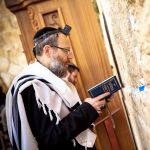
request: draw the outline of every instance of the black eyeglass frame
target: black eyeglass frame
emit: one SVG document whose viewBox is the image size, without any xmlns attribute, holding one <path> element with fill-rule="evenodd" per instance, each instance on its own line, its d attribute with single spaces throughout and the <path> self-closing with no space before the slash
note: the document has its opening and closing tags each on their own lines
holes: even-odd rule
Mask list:
<svg viewBox="0 0 150 150">
<path fill-rule="evenodd" d="M 64 52 L 68 54 L 72 52 L 70 51 L 72 50 L 64 48 L 54 45 L 49 45 L 52 47 L 60 49 Z"/>
</svg>

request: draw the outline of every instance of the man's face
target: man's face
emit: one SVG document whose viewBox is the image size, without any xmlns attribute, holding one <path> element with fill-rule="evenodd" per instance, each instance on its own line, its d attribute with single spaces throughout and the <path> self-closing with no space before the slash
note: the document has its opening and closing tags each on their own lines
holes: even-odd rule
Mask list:
<svg viewBox="0 0 150 150">
<path fill-rule="evenodd" d="M 68 78 L 68 82 L 69 81 L 75 85 L 77 82 L 78 70 L 75 70 L 71 73 L 70 74 Z"/>
<path fill-rule="evenodd" d="M 67 65 L 70 61 L 72 59 L 72 55 L 71 52 L 64 51 L 63 49 L 59 49 L 61 48 L 70 49 L 70 45 L 68 40 L 66 36 L 62 34 L 59 34 L 58 43 L 58 47 L 61 47 L 59 48 L 54 48 L 53 53 L 52 55 L 49 69 L 56 75 L 61 78 L 62 77 L 66 74 L 67 70 Z"/>
</svg>

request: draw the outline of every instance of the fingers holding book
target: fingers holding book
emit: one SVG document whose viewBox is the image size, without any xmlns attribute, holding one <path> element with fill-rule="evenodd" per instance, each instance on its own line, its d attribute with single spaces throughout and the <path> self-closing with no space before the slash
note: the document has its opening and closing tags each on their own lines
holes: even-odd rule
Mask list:
<svg viewBox="0 0 150 150">
<path fill-rule="evenodd" d="M 87 102 L 93 106 L 98 113 L 100 113 L 101 110 L 105 108 L 106 100 L 104 98 L 109 95 L 111 94 L 108 92 L 105 93 L 100 95 L 94 98 L 88 98 L 84 101 Z"/>
</svg>

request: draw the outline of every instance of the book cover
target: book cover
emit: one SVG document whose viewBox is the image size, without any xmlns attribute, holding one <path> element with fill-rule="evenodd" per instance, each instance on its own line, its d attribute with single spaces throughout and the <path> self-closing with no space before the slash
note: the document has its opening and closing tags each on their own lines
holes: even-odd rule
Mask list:
<svg viewBox="0 0 150 150">
<path fill-rule="evenodd" d="M 92 98 L 97 96 L 106 92 L 109 92 L 110 94 L 111 95 L 121 89 L 121 88 L 118 81 L 116 76 L 112 76 L 107 79 L 94 86 L 88 90 L 88 92 L 89 94 Z"/>
</svg>

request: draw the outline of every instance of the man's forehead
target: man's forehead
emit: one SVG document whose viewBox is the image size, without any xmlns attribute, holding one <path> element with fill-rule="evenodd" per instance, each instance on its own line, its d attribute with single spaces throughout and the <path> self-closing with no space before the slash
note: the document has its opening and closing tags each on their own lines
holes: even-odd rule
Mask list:
<svg viewBox="0 0 150 150">
<path fill-rule="evenodd" d="M 60 45 L 64 45 L 69 46 L 70 44 L 69 45 L 69 41 L 67 37 L 68 36 L 63 35 L 65 34 L 59 33 L 58 40 L 58 44 Z"/>
</svg>

